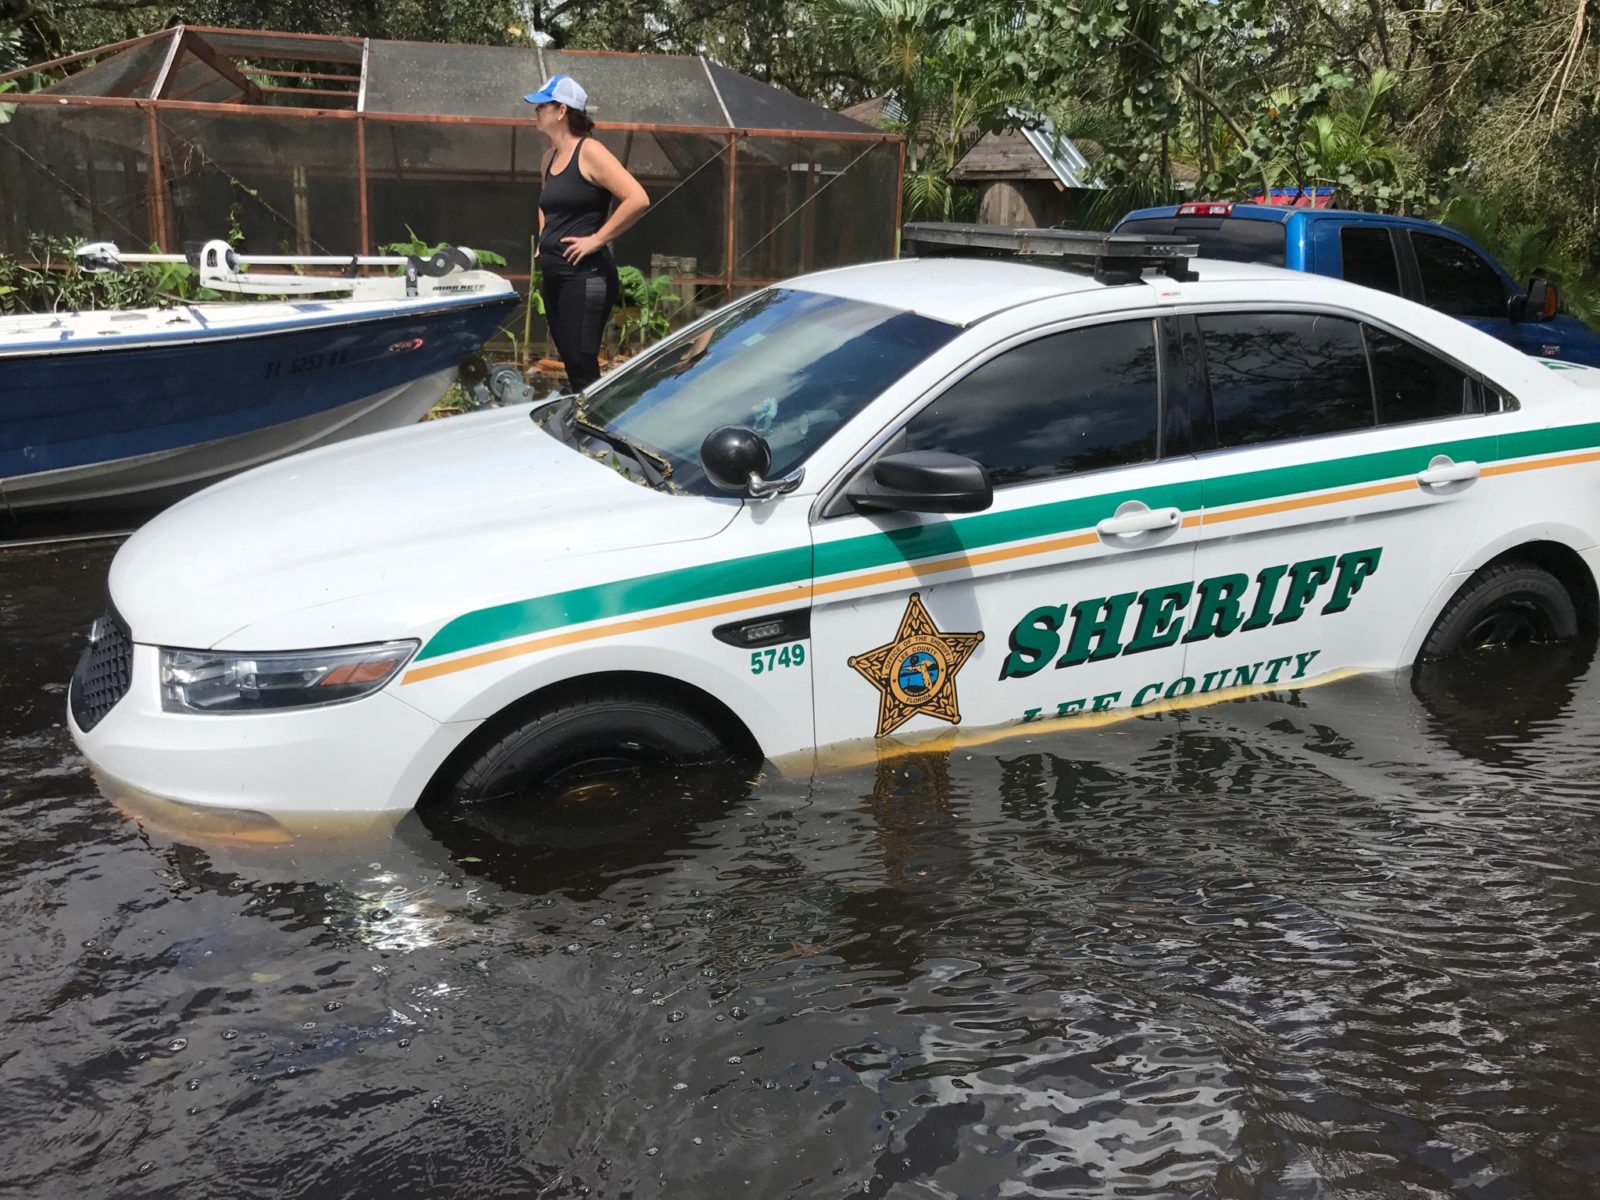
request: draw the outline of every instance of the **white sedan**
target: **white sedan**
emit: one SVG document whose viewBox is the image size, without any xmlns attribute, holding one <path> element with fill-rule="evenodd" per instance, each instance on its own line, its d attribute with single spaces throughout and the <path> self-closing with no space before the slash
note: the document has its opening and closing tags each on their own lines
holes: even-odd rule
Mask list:
<svg viewBox="0 0 1600 1200">
<path fill-rule="evenodd" d="M 596 773 L 745 752 L 808 772 L 825 746 L 856 753 L 1103 713 L 1147 712 L 1499 644 L 1564 638 L 1596 627 L 1600 529 L 1600 372 L 1532 359 L 1456 320 L 1396 297 L 1300 272 L 1182 258 L 1182 249 L 1134 238 L 912 229 L 934 254 L 804 276 L 743 299 L 693 325 L 580 396 L 382 433 L 256 469 L 179 504 L 134 534 L 112 563 L 109 603 L 69 689 L 70 730 L 108 789 L 262 813 L 406 810 L 423 798 L 487 799 Z M 967 257 L 974 241 L 1000 248 L 994 257 Z"/>
</svg>

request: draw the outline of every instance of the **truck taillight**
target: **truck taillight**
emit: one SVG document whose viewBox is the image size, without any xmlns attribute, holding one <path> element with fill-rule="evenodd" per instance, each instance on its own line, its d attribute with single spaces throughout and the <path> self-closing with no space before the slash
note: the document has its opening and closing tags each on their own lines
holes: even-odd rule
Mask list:
<svg viewBox="0 0 1600 1200">
<path fill-rule="evenodd" d="M 1188 202 L 1178 205 L 1176 217 L 1226 217 L 1231 215 L 1232 204 L 1227 202 Z"/>
</svg>

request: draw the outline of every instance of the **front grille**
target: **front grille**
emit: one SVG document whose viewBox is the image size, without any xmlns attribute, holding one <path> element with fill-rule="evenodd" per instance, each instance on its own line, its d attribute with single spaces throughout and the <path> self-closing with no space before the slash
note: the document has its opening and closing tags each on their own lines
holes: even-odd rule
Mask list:
<svg viewBox="0 0 1600 1200">
<path fill-rule="evenodd" d="M 98 623 L 98 637 L 86 647 L 75 669 L 69 689 L 69 703 L 73 717 L 80 729 L 87 732 L 93 729 L 129 690 L 133 650 L 133 644 L 129 630 L 113 607 Z"/>
</svg>

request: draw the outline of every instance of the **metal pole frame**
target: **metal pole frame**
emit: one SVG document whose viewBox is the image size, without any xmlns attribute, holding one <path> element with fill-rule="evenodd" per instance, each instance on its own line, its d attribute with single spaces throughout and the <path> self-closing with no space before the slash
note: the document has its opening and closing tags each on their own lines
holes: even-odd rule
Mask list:
<svg viewBox="0 0 1600 1200">
<path fill-rule="evenodd" d="M 731 129 L 724 125 L 677 125 L 658 122 L 619 122 L 596 120 L 595 125 L 598 131 L 636 131 L 667 134 L 701 135 L 722 138 L 732 133 L 742 138 L 764 138 L 842 142 L 873 142 L 885 144 L 904 141 L 903 135 L 874 131 L 820 131 L 742 127 Z M 70 96 L 52 93 L 7 93 L 6 103 L 103 106 L 160 104 L 162 108 L 214 113 L 230 106 L 198 101 L 174 100 L 150 101 L 126 97 Z M 395 123 L 449 125 L 528 126 L 525 118 L 377 112 L 368 111 L 360 115 Z M 350 109 L 303 108 L 282 106 L 270 108 L 271 116 L 289 119 L 355 119 L 358 114 Z"/>
<path fill-rule="evenodd" d="M 143 105 L 146 114 L 150 156 L 148 177 L 152 201 L 152 228 L 153 240 L 161 251 L 165 253 L 172 242 L 169 233 L 164 174 L 162 167 L 161 146 L 157 111 L 153 105 Z"/>
<path fill-rule="evenodd" d="M 736 181 L 738 170 L 738 146 L 740 134 L 736 131 L 728 133 L 729 140 L 726 228 L 726 240 L 727 254 L 724 273 L 725 285 L 728 290 L 730 300 L 735 274 L 737 211 L 737 192 Z"/>
<path fill-rule="evenodd" d="M 907 156 L 907 142 L 903 137 L 899 144 L 899 162 L 896 180 L 895 201 L 895 213 L 893 235 L 894 258 L 900 258 L 900 234 L 903 224 L 903 207 L 905 172 Z"/>
<path fill-rule="evenodd" d="M 359 244 L 362 249 L 362 253 L 370 255 L 374 252 L 371 241 L 369 215 L 368 172 L 366 134 L 366 117 L 358 114 L 356 121 L 358 198 L 359 221 Z"/>
</svg>

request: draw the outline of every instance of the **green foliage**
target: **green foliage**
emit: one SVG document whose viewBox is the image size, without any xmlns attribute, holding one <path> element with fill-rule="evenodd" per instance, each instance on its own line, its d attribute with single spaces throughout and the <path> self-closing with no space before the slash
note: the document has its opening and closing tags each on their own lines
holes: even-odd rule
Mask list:
<svg viewBox="0 0 1600 1200">
<path fill-rule="evenodd" d="M 1270 186 L 1264 164 L 1275 142 L 1269 129 L 1252 127 L 1248 116 L 1262 92 L 1257 67 L 1269 54 L 1273 7 L 1264 0 L 1069 0 L 1027 0 L 1023 8 L 1025 33 L 1012 59 L 1045 110 L 1071 102 L 1112 115 L 1116 126 L 1102 146 L 1105 153 L 1097 165 L 1107 182 L 1122 183 L 1147 175 L 1170 182 L 1174 160 L 1189 156 L 1202 177 L 1252 175 L 1257 186 Z"/>
<path fill-rule="evenodd" d="M 948 181 L 951 171 L 984 131 L 1012 123 L 1012 111 L 1025 106 L 1023 83 L 1007 59 L 1018 26 L 1007 11 L 989 7 L 961 13 L 943 0 L 818 0 L 817 10 L 825 15 L 841 54 L 852 55 L 862 72 L 877 83 L 876 93 L 888 102 L 886 125 L 907 137 L 907 166 L 904 184 L 904 214 L 907 219 L 953 219 L 962 215 L 963 197 Z"/>
<path fill-rule="evenodd" d="M 156 306 L 164 301 L 213 298 L 216 294 L 194 287 L 195 271 L 186 264 L 146 264 L 121 272 L 83 272 L 74 255 L 77 242 L 35 235 L 29 238 L 29 252 L 23 256 L 0 255 L 0 311 L 11 313 L 110 310 Z"/>
<path fill-rule="evenodd" d="M 0 25 L 0 73 L 5 73 L 26 65 L 23 55 L 23 33 L 13 25 Z M 1 84 L 0 90 L 4 90 Z"/>
<path fill-rule="evenodd" d="M 1260 145 L 1272 155 L 1265 160 L 1265 171 L 1274 186 L 1307 189 L 1330 186 L 1332 206 L 1379 211 L 1409 211 L 1438 202 L 1419 173 L 1415 157 L 1398 139 L 1379 104 L 1398 84 L 1398 77 L 1386 68 L 1376 68 L 1362 87 L 1356 89 L 1350 77 L 1321 66 L 1315 84 L 1303 89 L 1279 88 L 1266 99 L 1267 112 L 1258 119 L 1258 128 L 1279 128 Z"/>
<path fill-rule="evenodd" d="M 190 24 L 431 41 L 505 44 L 513 40 L 510 29 L 523 21 L 521 6 L 513 0 L 190 0 L 183 4 L 158 0 L 22 0 L 14 5 L 25 61 L 37 62 L 111 43 L 163 27 L 175 18 Z"/>
<path fill-rule="evenodd" d="M 391 256 L 414 256 L 420 258 L 427 258 L 439 250 L 448 247 L 451 243 L 429 243 L 420 238 L 408 224 L 406 228 L 408 240 L 387 243 L 379 246 L 380 254 Z M 503 256 L 491 251 L 473 249 L 479 264 L 485 266 L 505 266 L 507 261 Z M 403 273 L 403 268 L 396 267 L 396 273 Z"/>
<path fill-rule="evenodd" d="M 668 306 L 681 304 L 681 296 L 671 291 L 672 281 L 668 276 L 647 277 L 636 267 L 622 266 L 618 267 L 619 290 L 619 307 L 617 317 L 620 327 L 620 340 L 625 348 L 633 338 L 641 350 L 651 341 L 666 336 L 671 330 Z"/>
<path fill-rule="evenodd" d="M 1573 256 L 1562 249 L 1559 226 L 1553 221 L 1538 222 L 1509 218 L 1502 203 L 1473 194 L 1457 193 L 1446 205 L 1440 220 L 1480 244 L 1502 263 L 1522 286 L 1539 274 L 1557 284 L 1563 307 L 1592 327 L 1600 328 L 1600 287 Z"/>
</svg>

